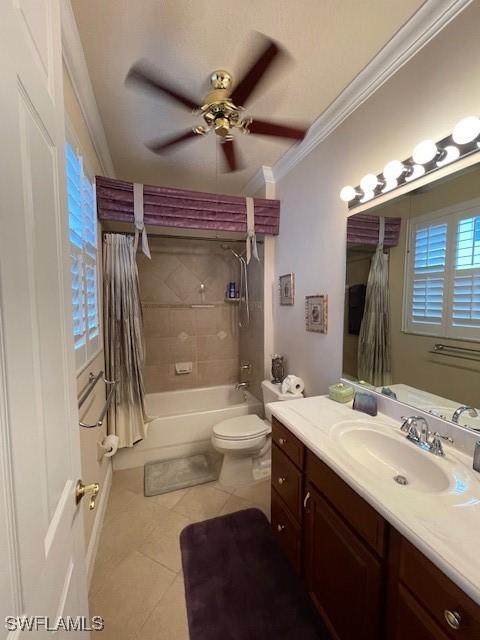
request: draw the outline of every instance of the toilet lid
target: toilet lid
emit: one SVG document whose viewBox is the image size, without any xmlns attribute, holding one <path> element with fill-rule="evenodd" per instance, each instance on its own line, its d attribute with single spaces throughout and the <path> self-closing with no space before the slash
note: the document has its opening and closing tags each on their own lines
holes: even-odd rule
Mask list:
<svg viewBox="0 0 480 640">
<path fill-rule="evenodd" d="M 260 436 L 270 432 L 270 425 L 266 423 L 255 414 L 250 415 L 244 415 L 222 421 L 213 427 L 213 432 L 216 437 L 224 439 L 230 439 L 234 440 L 247 439 Z"/>
</svg>

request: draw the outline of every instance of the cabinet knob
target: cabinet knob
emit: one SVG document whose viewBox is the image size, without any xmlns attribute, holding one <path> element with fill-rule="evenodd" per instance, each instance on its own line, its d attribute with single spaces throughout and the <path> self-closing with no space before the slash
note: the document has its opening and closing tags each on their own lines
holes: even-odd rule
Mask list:
<svg viewBox="0 0 480 640">
<path fill-rule="evenodd" d="M 279 444 L 282 446 L 286 444 L 287 440 L 284 438 L 280 437 L 279 440 Z"/>
<path fill-rule="evenodd" d="M 286 481 L 286 478 L 284 477 L 279 477 L 278 479 L 278 483 L 279 485 L 283 485 Z"/>
<path fill-rule="evenodd" d="M 461 618 L 460 614 L 456 611 L 444 610 L 444 616 L 447 623 L 450 627 L 456 630 L 460 629 Z"/>
<path fill-rule="evenodd" d="M 280 534 L 285 528 L 285 525 L 282 524 L 278 524 L 277 526 L 277 530 Z"/>
</svg>

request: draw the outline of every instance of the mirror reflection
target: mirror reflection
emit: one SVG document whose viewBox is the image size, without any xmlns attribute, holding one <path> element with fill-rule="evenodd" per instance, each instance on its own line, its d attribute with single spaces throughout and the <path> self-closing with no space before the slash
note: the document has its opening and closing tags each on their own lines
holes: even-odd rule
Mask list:
<svg viewBox="0 0 480 640">
<path fill-rule="evenodd" d="M 375 390 L 469 428 L 480 431 L 480 294 L 480 167 L 475 166 L 360 214 L 348 218 L 343 366 L 344 377 L 363 382 Z"/>
</svg>

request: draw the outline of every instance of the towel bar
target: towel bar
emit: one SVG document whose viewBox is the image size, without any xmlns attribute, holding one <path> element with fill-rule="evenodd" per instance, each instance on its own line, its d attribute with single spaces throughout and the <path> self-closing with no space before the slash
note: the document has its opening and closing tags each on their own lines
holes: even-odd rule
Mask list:
<svg viewBox="0 0 480 640">
<path fill-rule="evenodd" d="M 99 379 L 103 378 L 105 384 L 110 386 L 110 388 L 102 411 L 97 421 L 93 424 L 88 424 L 81 421 L 79 423 L 80 427 L 87 428 L 93 428 L 103 426 L 103 421 L 111 403 L 116 387 L 116 381 L 112 381 L 105 379 L 103 371 L 100 371 L 96 376 L 91 372 L 89 376 L 89 381 L 82 393 L 79 399 L 78 404 L 79 408 L 82 406 L 92 391 Z"/>
</svg>

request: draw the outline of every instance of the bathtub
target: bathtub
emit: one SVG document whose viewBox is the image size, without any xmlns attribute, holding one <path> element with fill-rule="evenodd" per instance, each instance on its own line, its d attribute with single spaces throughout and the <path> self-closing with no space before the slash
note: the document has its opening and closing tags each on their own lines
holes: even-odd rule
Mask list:
<svg viewBox="0 0 480 640">
<path fill-rule="evenodd" d="M 121 449 L 113 458 L 113 469 L 117 470 L 141 466 L 146 462 L 188 456 L 211 449 L 210 441 L 213 425 L 226 419 L 248 414 L 256 414 L 263 417 L 263 404 L 249 392 L 237 391 L 233 385 L 146 394 L 146 408 L 149 415 L 155 417 L 148 427 L 147 437 L 133 447 Z"/>
</svg>

